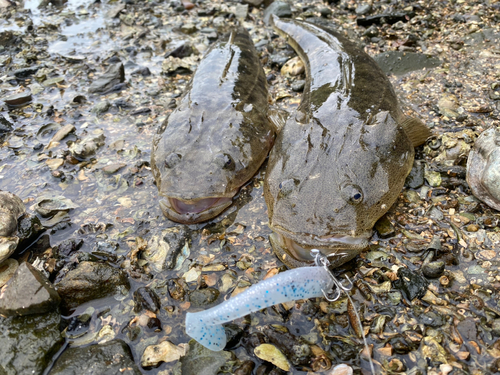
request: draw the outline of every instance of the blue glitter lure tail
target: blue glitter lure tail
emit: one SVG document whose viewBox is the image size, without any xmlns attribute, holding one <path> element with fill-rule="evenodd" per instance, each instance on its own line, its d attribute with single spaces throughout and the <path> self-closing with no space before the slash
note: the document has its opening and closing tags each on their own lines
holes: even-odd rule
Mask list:
<svg viewBox="0 0 500 375">
<path fill-rule="evenodd" d="M 195 313 L 186 313 L 186 333 L 208 349 L 215 351 L 223 350 L 226 344 L 226 335 L 222 324 L 270 306 L 285 302 L 316 297 L 323 297 L 323 291 L 330 291 L 335 284 L 328 270 L 323 267 L 304 267 L 283 272 L 273 277 L 252 285 L 249 289 L 213 308 Z"/>
</svg>

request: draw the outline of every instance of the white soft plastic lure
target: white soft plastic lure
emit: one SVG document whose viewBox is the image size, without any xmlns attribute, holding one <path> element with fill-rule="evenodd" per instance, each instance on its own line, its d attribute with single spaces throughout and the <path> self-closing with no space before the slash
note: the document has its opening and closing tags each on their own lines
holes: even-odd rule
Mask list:
<svg viewBox="0 0 500 375">
<path fill-rule="evenodd" d="M 186 331 L 188 335 L 210 350 L 217 351 L 223 350 L 226 344 L 226 334 L 222 324 L 244 316 L 248 314 L 276 304 L 297 300 L 324 296 L 330 300 L 336 299 L 340 293 L 340 289 L 349 291 L 350 287 L 345 287 L 336 280 L 327 268 L 328 264 L 326 258 L 320 256 L 318 251 L 316 261 L 317 266 L 296 268 L 282 273 L 253 285 L 242 293 L 210 309 L 194 313 L 186 313 Z M 332 289 L 335 284 L 337 288 L 337 296 L 332 298 L 327 295 Z"/>
</svg>

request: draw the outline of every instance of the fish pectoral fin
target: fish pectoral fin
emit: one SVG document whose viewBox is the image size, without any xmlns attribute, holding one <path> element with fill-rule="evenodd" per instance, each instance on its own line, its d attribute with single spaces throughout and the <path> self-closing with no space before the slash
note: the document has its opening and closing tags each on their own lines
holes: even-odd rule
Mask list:
<svg viewBox="0 0 500 375">
<path fill-rule="evenodd" d="M 277 135 L 280 131 L 281 131 L 285 124 L 289 116 L 288 112 L 277 107 L 271 106 L 270 106 L 267 117 Z"/>
<path fill-rule="evenodd" d="M 412 117 L 407 117 L 402 121 L 401 125 L 405 132 L 408 137 L 412 143 L 413 147 L 416 147 L 424 143 L 432 134 L 430 130 L 420 119 Z"/>
</svg>

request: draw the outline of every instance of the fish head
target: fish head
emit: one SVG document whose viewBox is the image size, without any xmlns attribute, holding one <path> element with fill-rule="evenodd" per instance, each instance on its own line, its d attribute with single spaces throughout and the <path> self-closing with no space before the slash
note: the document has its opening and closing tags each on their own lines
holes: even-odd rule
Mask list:
<svg viewBox="0 0 500 375">
<path fill-rule="evenodd" d="M 238 125 L 222 134 L 213 134 L 195 131 L 188 123 L 193 122 L 193 118 L 178 116 L 174 112 L 168 121 L 177 121 L 171 132 L 168 125 L 164 132 L 156 136 L 153 142 L 152 162 L 151 166 L 160 197 L 160 206 L 165 216 L 174 221 L 184 223 L 196 223 L 208 220 L 218 215 L 228 207 L 239 190 L 255 173 L 264 160 L 274 140 L 274 134 L 270 129 L 262 131 L 251 139 L 241 132 L 244 122 L 249 120 L 245 118 L 228 119 L 219 114 L 203 115 L 205 122 L 227 121 Z M 204 129 L 213 129 L 208 124 L 204 124 Z"/>
<path fill-rule="evenodd" d="M 302 115 L 290 120 L 278 137 L 275 148 L 271 153 L 264 188 L 269 212 L 270 226 L 274 233 L 271 238 L 273 246 L 279 255 L 287 254 L 289 258 L 285 263 L 294 267 L 313 261 L 310 250 L 316 248 L 329 257 L 332 264 L 339 265 L 354 257 L 367 246 L 375 223 L 391 206 L 396 200 L 413 163 L 414 151 L 410 141 L 388 111 L 381 112 L 367 120 L 355 114 L 339 112 L 335 119 L 313 117 L 305 124 Z M 343 126 L 324 126 L 326 121 L 337 121 Z"/>
</svg>

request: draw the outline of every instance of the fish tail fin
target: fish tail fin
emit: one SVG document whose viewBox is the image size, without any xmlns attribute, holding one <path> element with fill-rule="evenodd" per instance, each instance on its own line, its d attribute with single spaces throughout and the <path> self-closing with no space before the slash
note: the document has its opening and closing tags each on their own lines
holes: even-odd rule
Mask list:
<svg viewBox="0 0 500 375">
<path fill-rule="evenodd" d="M 400 125 L 404 130 L 408 137 L 412 143 L 413 147 L 416 147 L 424 143 L 432 134 L 430 130 L 422 121 L 417 118 L 411 117 L 407 117 Z"/>
<path fill-rule="evenodd" d="M 209 324 L 204 322 L 203 315 L 203 311 L 199 313 L 186 313 L 186 332 L 188 335 L 196 340 L 205 347 L 213 351 L 222 351 L 226 345 L 226 336 L 224 327 L 220 324 Z"/>
</svg>

